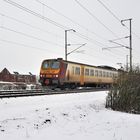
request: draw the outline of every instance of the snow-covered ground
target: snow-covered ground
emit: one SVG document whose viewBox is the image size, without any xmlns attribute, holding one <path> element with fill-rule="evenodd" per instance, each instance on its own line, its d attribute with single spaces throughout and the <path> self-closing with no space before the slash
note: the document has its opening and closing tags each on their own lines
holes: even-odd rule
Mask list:
<svg viewBox="0 0 140 140">
<path fill-rule="evenodd" d="M 140 115 L 129 114 L 120 112 L 113 111 L 105 108 L 105 100 L 107 93 L 105 92 L 95 92 L 91 93 L 88 93 L 60 95 L 45 96 L 35 97 L 13 98 L 9 99 L 0 99 L 0 140 L 60 140 L 120 140 L 140 140 Z"/>
</svg>

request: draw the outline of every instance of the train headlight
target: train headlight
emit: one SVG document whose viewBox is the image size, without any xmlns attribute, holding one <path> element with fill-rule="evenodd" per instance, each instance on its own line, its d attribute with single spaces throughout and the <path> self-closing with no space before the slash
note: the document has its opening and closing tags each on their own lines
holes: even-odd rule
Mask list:
<svg viewBox="0 0 140 140">
<path fill-rule="evenodd" d="M 58 75 L 53 75 L 53 77 L 58 78 Z"/>
<path fill-rule="evenodd" d="M 46 76 L 43 74 L 41 74 L 40 77 L 42 77 L 42 78 Z"/>
</svg>

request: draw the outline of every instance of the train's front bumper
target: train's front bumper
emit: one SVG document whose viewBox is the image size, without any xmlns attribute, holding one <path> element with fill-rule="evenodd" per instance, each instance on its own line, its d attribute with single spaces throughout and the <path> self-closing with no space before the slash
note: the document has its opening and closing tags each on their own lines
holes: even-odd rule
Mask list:
<svg viewBox="0 0 140 140">
<path fill-rule="evenodd" d="M 40 77 L 40 80 L 39 80 L 42 85 L 50 86 L 53 85 L 58 85 L 59 83 L 59 79 L 57 78 L 50 78 Z"/>
</svg>

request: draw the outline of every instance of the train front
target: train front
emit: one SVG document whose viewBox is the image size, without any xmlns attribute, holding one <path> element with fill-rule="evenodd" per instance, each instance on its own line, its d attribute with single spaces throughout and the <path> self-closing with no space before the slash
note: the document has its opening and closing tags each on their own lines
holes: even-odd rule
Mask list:
<svg viewBox="0 0 140 140">
<path fill-rule="evenodd" d="M 60 69 L 60 64 L 61 62 L 57 59 L 51 59 L 47 60 L 44 60 L 42 63 L 40 73 L 40 82 L 42 85 L 43 86 L 55 86 L 59 85 L 59 81 Z"/>
</svg>

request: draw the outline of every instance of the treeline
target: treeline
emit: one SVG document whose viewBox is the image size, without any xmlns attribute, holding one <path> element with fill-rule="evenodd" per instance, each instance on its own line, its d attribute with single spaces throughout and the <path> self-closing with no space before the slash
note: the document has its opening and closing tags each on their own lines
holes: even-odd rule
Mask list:
<svg viewBox="0 0 140 140">
<path fill-rule="evenodd" d="M 112 87 L 108 94 L 107 98 L 106 99 L 106 105 L 107 109 L 109 107 L 115 110 L 126 112 L 138 114 L 140 114 L 140 70 L 138 69 L 136 69 L 131 72 L 125 72 L 121 71 L 118 78 L 116 82 Z"/>
</svg>

